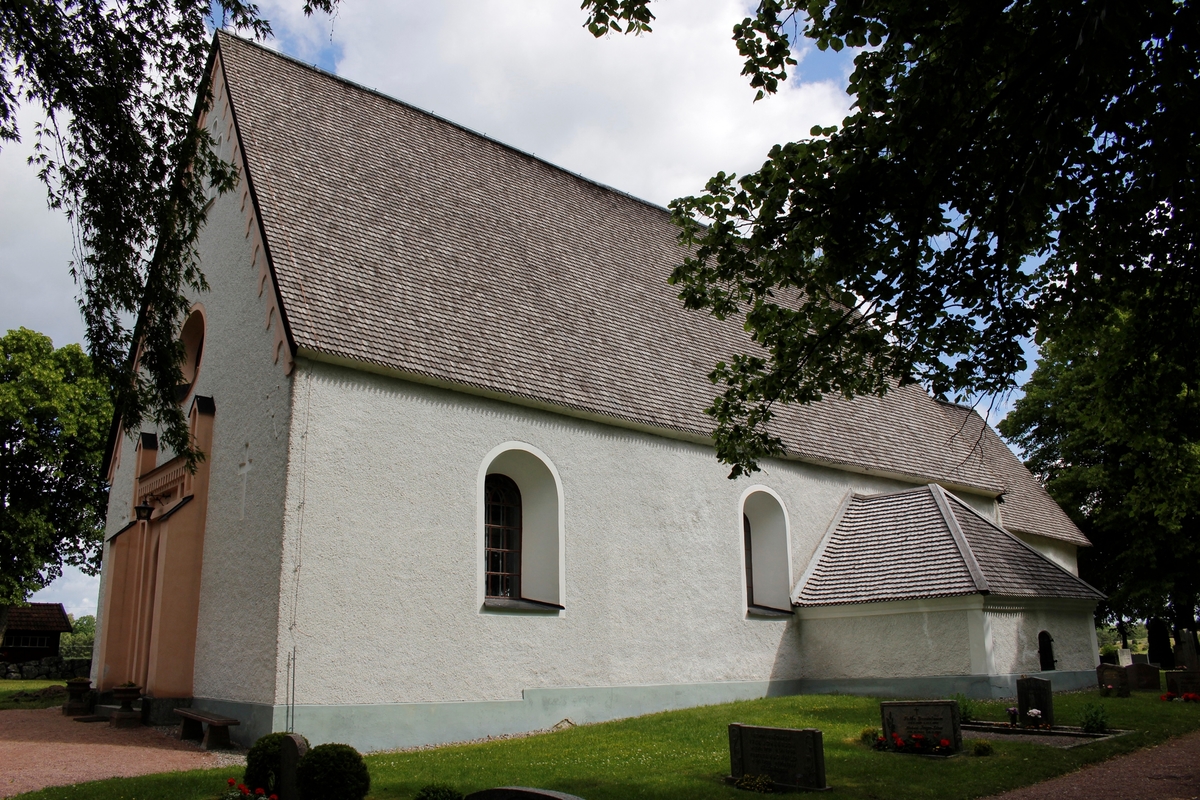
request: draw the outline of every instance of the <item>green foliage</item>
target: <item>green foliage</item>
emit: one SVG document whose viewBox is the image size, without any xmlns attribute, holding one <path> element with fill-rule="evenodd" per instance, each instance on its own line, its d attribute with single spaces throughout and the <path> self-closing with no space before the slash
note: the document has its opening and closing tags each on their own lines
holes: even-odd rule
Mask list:
<svg viewBox="0 0 1200 800">
<path fill-rule="evenodd" d="M 108 490 L 99 471 L 112 413 L 105 381 L 94 375 L 92 362 L 77 344 L 55 349 L 49 337 L 21 327 L 0 338 L 0 605 L 23 603 L 31 593 L 46 586 L 61 574 L 64 563 L 77 566 L 90 575 L 98 571 Z"/>
<path fill-rule="evenodd" d="M 979 720 L 978 702 L 960 693 L 954 695 L 950 698 L 956 701 L 958 705 L 960 716 L 960 720 L 963 724 Z"/>
<path fill-rule="evenodd" d="M 859 741 L 863 744 L 869 747 L 874 747 L 879 735 L 878 729 L 873 727 L 864 727 L 859 734 Z"/>
<path fill-rule="evenodd" d="M 1200 450 L 1200 336 L 1200 308 L 1187 286 L 1178 285 L 1178 299 L 1164 299 L 1152 290 L 1103 315 L 1101 322 L 1081 330 L 1065 330 L 1041 342 L 1041 359 L 1021 398 L 1000 426 L 1000 432 L 1023 448 L 1029 466 L 1095 545 L 1080 552 L 1080 575 L 1110 597 L 1101 611 L 1112 618 L 1170 616 L 1181 626 L 1191 627 L 1200 593 Z M 1179 301 L 1192 304 L 1189 322 L 1170 311 Z M 1147 275 L 1144 281 L 1156 286 L 1163 280 Z"/>
<path fill-rule="evenodd" d="M 759 775 L 745 774 L 733 784 L 738 789 L 760 793 L 774 793 L 774 782 L 769 775 Z"/>
<path fill-rule="evenodd" d="M 247 752 L 245 773 L 242 782 L 252 790 L 262 788 L 269 793 L 278 790 L 279 778 L 281 771 L 281 755 L 282 741 L 289 734 L 281 732 L 275 732 L 260 737 Z"/>
<path fill-rule="evenodd" d="M 1108 719 L 1106 707 L 1102 704 L 1088 702 L 1082 709 L 1080 716 L 1080 726 L 1084 732 L 1102 734 L 1108 732 Z"/>
<path fill-rule="evenodd" d="M 718 453 L 736 476 L 757 468 L 757 458 L 785 448 L 771 426 L 775 404 L 813 402 L 827 395 L 883 394 L 898 382 L 918 381 L 938 395 L 971 396 L 1010 390 L 1025 365 L 1021 342 L 1036 331 L 1053 338 L 1068 330 L 1094 337 L 1114 307 L 1134 312 L 1144 333 L 1113 365 L 1136 373 L 1143 364 L 1180 375 L 1196 375 L 1186 343 L 1200 340 L 1197 285 L 1200 227 L 1197 223 L 1200 158 L 1193 115 L 1200 96 L 1200 50 L 1192 46 L 1192 34 L 1200 25 L 1200 7 L 1164 0 L 1114 6 L 1051 0 L 1007 4 L 844 0 L 760 0 L 756 12 L 733 29 L 750 84 L 770 94 L 787 78 L 793 35 L 804 35 L 822 49 L 858 49 L 847 87 L 855 105 L 842 124 L 772 148 L 760 170 L 741 176 L 718 173 L 700 195 L 678 199 L 670 206 L 693 253 L 671 275 L 687 307 L 742 319 L 758 348 L 717 365 L 709 376 L 722 390 L 711 407 Z M 586 0 L 583 5 L 630 22 L 649 4 Z M 1166 391 L 1194 395 L 1193 383 L 1185 378 Z"/>
<path fill-rule="evenodd" d="M 971 743 L 971 754 L 978 757 L 984 757 L 993 755 L 994 751 L 994 746 L 990 741 L 984 740 L 973 740 Z"/>
<path fill-rule="evenodd" d="M 92 658 L 96 626 L 96 618 L 91 615 L 85 615 L 76 619 L 72 618 L 73 632 L 62 634 L 60 640 L 60 655 L 65 658 Z"/>
<path fill-rule="evenodd" d="M 370 788 L 371 781 L 368 769 L 361 755 L 350 745 L 331 743 L 312 748 L 300 761 L 297 776 L 302 800 L 363 800 Z"/>
<path fill-rule="evenodd" d="M 463 795 L 451 786 L 446 784 L 428 784 L 420 789 L 413 800 L 463 800 Z"/>
</svg>

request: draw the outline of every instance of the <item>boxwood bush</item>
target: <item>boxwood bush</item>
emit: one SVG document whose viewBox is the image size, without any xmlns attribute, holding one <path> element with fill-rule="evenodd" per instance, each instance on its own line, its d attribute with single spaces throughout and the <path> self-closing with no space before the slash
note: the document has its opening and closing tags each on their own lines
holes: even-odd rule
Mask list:
<svg viewBox="0 0 1200 800">
<path fill-rule="evenodd" d="M 264 735 L 259 738 L 249 750 L 246 758 L 247 764 L 242 782 L 252 791 L 258 788 L 264 789 L 267 794 L 278 791 L 281 771 L 281 742 L 288 734 L 281 732 Z"/>
<path fill-rule="evenodd" d="M 328 743 L 312 748 L 300 761 L 297 777 L 302 800 L 363 800 L 370 789 L 370 774 L 361 756 L 354 748 L 344 744 Z"/>
</svg>

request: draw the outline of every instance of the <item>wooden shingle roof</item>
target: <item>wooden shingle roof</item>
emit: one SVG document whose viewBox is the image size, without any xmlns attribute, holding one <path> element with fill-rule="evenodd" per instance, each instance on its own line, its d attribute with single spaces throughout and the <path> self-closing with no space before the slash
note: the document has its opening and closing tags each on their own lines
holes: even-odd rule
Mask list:
<svg viewBox="0 0 1200 800">
<path fill-rule="evenodd" d="M 1050 560 L 936 484 L 891 494 L 849 496 L 818 548 L 793 593 L 793 602 L 800 607 L 828 606 L 984 594 L 1023 598 L 1046 597 L 1100 600 L 1103 594 Z"/>
<path fill-rule="evenodd" d="M 666 279 L 685 256 L 667 210 L 593 182 L 443 119 L 225 33 L 215 38 L 250 186 L 291 340 L 298 355 L 364 367 L 666 431 L 708 440 L 714 423 L 704 412 L 718 392 L 706 377 L 716 363 L 757 348 L 739 322 L 687 311 Z M 935 402 L 918 386 L 904 386 L 882 398 L 828 399 L 812 405 L 779 408 L 774 428 L 792 457 L 922 482 L 935 481 L 997 495 L 1005 484 Z"/>
</svg>

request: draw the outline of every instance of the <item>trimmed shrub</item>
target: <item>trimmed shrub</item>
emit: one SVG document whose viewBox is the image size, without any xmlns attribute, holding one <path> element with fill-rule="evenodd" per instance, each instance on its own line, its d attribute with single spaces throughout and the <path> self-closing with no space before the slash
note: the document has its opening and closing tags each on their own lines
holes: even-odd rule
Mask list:
<svg viewBox="0 0 1200 800">
<path fill-rule="evenodd" d="M 364 800 L 370 788 L 370 774 L 361 756 L 354 748 L 344 744 L 328 743 L 312 748 L 299 762 L 297 775 L 301 800 Z"/>
<path fill-rule="evenodd" d="M 464 796 L 451 786 L 444 784 L 430 784 L 421 788 L 413 800 L 464 800 Z"/>
<path fill-rule="evenodd" d="M 991 756 L 994 752 L 994 746 L 990 741 L 984 740 L 973 740 L 971 743 L 971 751 L 974 756 L 982 757 Z"/>
<path fill-rule="evenodd" d="M 289 734 L 278 732 L 261 736 L 249 750 L 246 757 L 247 765 L 242 781 L 251 791 L 261 787 L 269 794 L 278 790 L 281 765 L 281 742 Z"/>
<path fill-rule="evenodd" d="M 1108 731 L 1107 711 L 1104 705 L 1093 703 L 1086 703 L 1082 710 L 1080 726 L 1084 732 L 1089 733 L 1102 734 Z"/>
</svg>

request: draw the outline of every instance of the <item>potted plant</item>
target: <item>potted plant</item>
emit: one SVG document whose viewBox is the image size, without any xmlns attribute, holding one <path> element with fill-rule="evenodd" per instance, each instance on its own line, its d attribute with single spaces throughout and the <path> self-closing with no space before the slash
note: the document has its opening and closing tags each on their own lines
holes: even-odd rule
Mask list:
<svg viewBox="0 0 1200 800">
<path fill-rule="evenodd" d="M 126 682 L 113 687 L 113 695 L 115 700 L 121 704 L 119 709 L 110 714 L 109 723 L 111 727 L 134 727 L 141 724 L 141 711 L 133 709 L 132 703 L 141 697 L 141 687 L 134 682 Z"/>
</svg>

